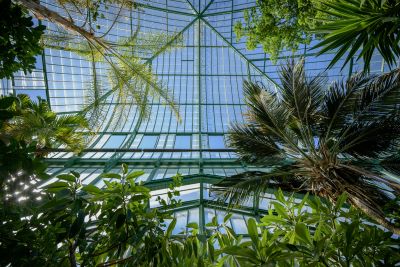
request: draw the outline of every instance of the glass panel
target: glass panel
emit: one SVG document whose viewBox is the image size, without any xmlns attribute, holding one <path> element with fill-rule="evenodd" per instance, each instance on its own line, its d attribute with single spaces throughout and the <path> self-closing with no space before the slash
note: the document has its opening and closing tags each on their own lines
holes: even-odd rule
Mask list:
<svg viewBox="0 0 400 267">
<path fill-rule="evenodd" d="M 176 136 L 175 141 L 174 148 L 177 149 L 190 149 L 191 147 L 191 136 Z"/>
<path fill-rule="evenodd" d="M 156 147 L 157 139 L 158 141 L 158 136 L 148 135 L 149 136 L 144 135 L 142 139 L 138 148 L 143 149 L 152 149 Z"/>
<path fill-rule="evenodd" d="M 126 135 L 112 135 L 107 141 L 104 145 L 103 148 L 119 148 L 123 142 L 126 137 Z"/>
<path fill-rule="evenodd" d="M 226 148 L 224 138 L 224 136 L 215 136 L 211 135 L 208 137 L 209 141 L 209 147 L 212 149 L 224 149 Z"/>
</svg>

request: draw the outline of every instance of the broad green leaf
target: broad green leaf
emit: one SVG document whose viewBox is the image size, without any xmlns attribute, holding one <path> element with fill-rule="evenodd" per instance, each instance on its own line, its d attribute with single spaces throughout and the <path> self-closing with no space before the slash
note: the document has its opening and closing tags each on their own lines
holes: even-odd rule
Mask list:
<svg viewBox="0 0 400 267">
<path fill-rule="evenodd" d="M 58 177 L 56 178 L 67 181 L 74 182 L 76 181 L 76 177 L 72 175 L 68 174 L 61 174 L 56 176 Z"/>
<path fill-rule="evenodd" d="M 198 224 L 194 222 L 189 223 L 187 224 L 187 228 L 188 228 L 198 229 Z"/>
<path fill-rule="evenodd" d="M 224 219 L 223 220 L 224 223 L 228 223 L 226 222 L 231 218 L 233 214 L 230 213 L 230 214 L 225 215 Z"/>
<path fill-rule="evenodd" d="M 116 221 L 116 228 L 119 229 L 125 222 L 126 218 L 125 214 L 121 213 L 119 213 L 117 218 Z"/>
<path fill-rule="evenodd" d="M 44 188 L 48 188 L 51 189 L 49 188 L 53 189 L 58 188 L 62 189 L 70 187 L 69 186 L 69 184 L 65 182 L 56 181 L 58 182 L 54 182 L 45 186 Z"/>
<path fill-rule="evenodd" d="M 244 257 L 253 262 L 257 262 L 257 256 L 256 252 L 248 248 L 240 246 L 229 246 L 222 249 L 223 253 L 230 255 Z"/>
<path fill-rule="evenodd" d="M 210 241 L 212 240 L 208 240 L 207 246 L 208 246 L 209 255 L 212 262 L 216 261 L 215 260 L 215 256 L 214 258 L 215 255 L 214 246 L 212 242 Z"/>
<path fill-rule="evenodd" d="M 79 173 L 75 171 L 71 171 L 69 172 L 77 178 L 81 177 L 80 176 L 80 173 Z"/>
<path fill-rule="evenodd" d="M 176 225 L 177 220 L 175 219 L 177 218 L 174 218 L 169 225 L 166 232 L 166 236 L 169 237 L 171 236 L 172 232 Z"/>
<path fill-rule="evenodd" d="M 196 236 L 200 242 L 204 243 L 207 242 L 207 237 L 205 235 L 201 234 L 197 234 Z"/>
<path fill-rule="evenodd" d="M 113 173 L 104 173 L 99 177 L 106 178 L 110 178 L 121 179 L 121 175 Z"/>
<path fill-rule="evenodd" d="M 95 186 L 91 184 L 89 184 L 87 185 L 82 187 L 82 190 L 88 193 L 97 194 L 101 193 L 102 191 L 102 190 Z"/>
<path fill-rule="evenodd" d="M 274 201 L 273 203 L 275 211 L 281 216 L 282 216 L 282 217 L 287 219 L 288 217 L 288 215 L 286 209 L 283 205 L 279 203 Z"/>
<path fill-rule="evenodd" d="M 128 174 L 126 178 L 127 180 L 131 179 L 135 179 L 139 177 L 145 173 L 144 171 L 134 171 L 136 172 L 132 172 Z"/>
<path fill-rule="evenodd" d="M 85 214 L 83 210 L 80 210 L 77 217 L 71 226 L 69 234 L 70 239 L 71 238 L 77 235 L 80 231 L 84 222 L 84 220 Z"/>
<path fill-rule="evenodd" d="M 258 242 L 259 238 L 258 235 L 258 231 L 256 221 L 252 218 L 250 218 L 247 223 L 248 233 L 254 244 L 255 248 L 258 246 Z"/>
<path fill-rule="evenodd" d="M 307 227 L 304 223 L 297 223 L 295 227 L 296 236 L 302 241 L 307 243 L 311 244 L 311 239 L 309 231 Z"/>
<path fill-rule="evenodd" d="M 286 224 L 286 220 L 278 216 L 272 215 L 268 215 L 264 216 L 264 217 L 260 219 L 262 223 L 269 224 L 271 223 Z"/>
<path fill-rule="evenodd" d="M 346 193 L 344 193 L 340 195 L 336 202 L 335 206 L 335 210 L 338 211 L 340 210 L 343 205 L 346 201 L 347 200 L 347 196 Z"/>
</svg>

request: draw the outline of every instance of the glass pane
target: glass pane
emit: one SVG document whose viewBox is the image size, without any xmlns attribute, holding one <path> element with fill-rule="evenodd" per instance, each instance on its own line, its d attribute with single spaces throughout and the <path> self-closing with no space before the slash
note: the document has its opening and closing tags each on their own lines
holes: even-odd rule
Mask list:
<svg viewBox="0 0 400 267">
<path fill-rule="evenodd" d="M 177 149 L 190 149 L 191 147 L 191 136 L 176 136 L 175 141 L 174 148 Z"/>
<path fill-rule="evenodd" d="M 222 149 L 226 148 L 224 138 L 223 136 L 214 136 L 212 135 L 208 137 L 209 141 L 209 147 L 212 149 Z"/>
<path fill-rule="evenodd" d="M 151 149 L 155 148 L 157 142 L 158 136 L 154 136 L 151 135 L 147 136 L 143 136 L 143 137 L 138 148 L 145 149 Z"/>
<path fill-rule="evenodd" d="M 123 142 L 126 136 L 124 135 L 114 135 L 110 137 L 104 145 L 103 148 L 119 148 Z"/>
</svg>

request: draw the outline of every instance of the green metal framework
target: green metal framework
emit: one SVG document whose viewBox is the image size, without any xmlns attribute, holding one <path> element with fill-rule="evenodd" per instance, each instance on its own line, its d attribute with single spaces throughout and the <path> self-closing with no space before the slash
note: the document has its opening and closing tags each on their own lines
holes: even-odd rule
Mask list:
<svg viewBox="0 0 400 267">
<path fill-rule="evenodd" d="M 140 178 L 148 186 L 153 189 L 155 194 L 165 195 L 172 176 L 179 172 L 184 176 L 182 194 L 183 206 L 175 212 L 185 226 L 184 221 L 197 220 L 203 229 L 213 211 L 222 218 L 225 206 L 212 199 L 209 186 L 225 176 L 257 168 L 238 161 L 234 151 L 228 148 L 222 141 L 228 131 L 230 123 L 242 121 L 246 109 L 242 94 L 242 80 L 259 81 L 279 91 L 278 68 L 289 58 L 306 57 L 306 69 L 312 75 L 324 71 L 332 56 L 317 58 L 303 46 L 294 54 L 290 51 L 283 51 L 277 63 L 273 64 L 260 47 L 253 51 L 245 50 L 245 40 L 237 41 L 233 31 L 234 24 L 243 19 L 243 11 L 255 5 L 255 1 L 227 0 L 137 0 L 137 10 L 123 10 L 106 39 L 113 40 L 119 37 L 130 36 L 140 26 L 140 31 L 149 34 L 166 33 L 173 36 L 158 51 L 138 55 L 169 89 L 179 107 L 182 123 L 178 122 L 172 111 L 155 97 L 149 96 L 151 110 L 149 119 L 140 117 L 135 103 L 121 104 L 113 91 L 107 87 L 106 67 L 97 63 L 102 86 L 106 89 L 101 93 L 100 99 L 105 100 L 103 123 L 83 154 L 77 157 L 59 148 L 47 158 L 50 165 L 49 172 L 54 175 L 72 170 L 80 172 L 84 182 L 102 186 L 102 181 L 97 177 L 104 171 L 119 171 L 120 163 L 128 163 L 130 170 L 144 170 L 146 174 Z M 1 93 L 22 93 L 47 98 L 53 110 L 60 114 L 77 113 L 91 106 L 84 101 L 88 94 L 87 81 L 93 75 L 89 61 L 69 51 L 46 48 L 42 56 L 38 59 L 37 70 L 29 75 L 18 74 L 12 82 L 3 80 L 0 85 Z M 246 215 L 255 217 L 265 212 L 271 194 L 256 197 L 249 204 L 234 210 L 235 214 L 231 222 L 236 231 L 245 231 Z M 351 62 L 350 67 L 340 71 L 340 67 L 331 69 L 325 73 L 331 80 L 337 80 L 361 68 L 355 62 Z M 383 71 L 386 67 L 377 56 L 371 65 L 374 71 Z M 44 4 L 57 11 L 61 11 L 53 1 L 49 0 Z M 179 43 L 179 36 L 183 36 L 183 46 L 166 49 Z M 117 9 L 111 8 L 105 12 L 111 16 L 116 14 Z M 104 19 L 101 23 L 106 27 L 111 22 Z M 55 26 L 47 24 L 49 31 Z"/>
</svg>

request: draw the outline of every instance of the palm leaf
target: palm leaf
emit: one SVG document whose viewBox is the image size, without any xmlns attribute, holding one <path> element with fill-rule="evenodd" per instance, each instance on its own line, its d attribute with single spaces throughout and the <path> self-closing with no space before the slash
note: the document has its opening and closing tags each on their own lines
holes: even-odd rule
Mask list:
<svg viewBox="0 0 400 267">
<path fill-rule="evenodd" d="M 301 191 L 301 183 L 293 177 L 293 172 L 284 167 L 282 170 L 276 169 L 269 173 L 254 171 L 246 172 L 231 176 L 214 185 L 213 190 L 219 197 L 223 201 L 234 205 L 245 202 L 252 198 L 252 196 L 257 197 L 262 193 L 266 193 L 272 189 L 276 189 L 280 188 L 291 191 L 296 190 Z"/>
<path fill-rule="evenodd" d="M 263 134 L 260 130 L 255 127 L 250 126 L 246 126 L 234 125 L 228 136 L 228 141 L 229 145 L 237 150 L 242 160 L 246 162 L 253 163 L 261 163 L 272 160 L 270 158 L 276 158 L 276 160 L 282 160 L 283 158 L 279 156 L 283 151 L 276 145 L 274 140 L 270 136 Z"/>
<path fill-rule="evenodd" d="M 324 2 L 323 5 L 327 8 L 320 10 L 335 18 L 333 21 L 319 27 L 315 32 L 319 34 L 325 34 L 324 40 L 311 49 L 323 48 L 316 53 L 320 55 L 328 52 L 332 52 L 336 51 L 336 55 L 328 67 L 329 69 L 338 62 L 345 54 L 348 50 L 342 69 L 346 66 L 351 59 L 360 51 L 358 59 L 362 58 L 364 62 L 364 70 L 369 71 L 371 59 L 376 49 L 379 52 L 385 61 L 390 66 L 396 65 L 396 60 L 400 55 L 400 49 L 398 39 L 400 31 L 400 3 L 397 1 L 386 1 L 382 4 L 377 1 L 351 0 L 339 0 L 334 2 Z"/>
<path fill-rule="evenodd" d="M 304 67 L 304 61 L 300 61 L 297 65 L 293 61 L 284 66 L 283 66 L 280 72 L 280 78 L 282 85 L 281 95 L 283 100 L 286 104 L 286 106 L 295 108 L 292 114 L 300 121 L 303 122 L 309 121 L 310 123 L 316 119 L 314 117 L 321 104 L 323 88 L 326 80 L 319 75 L 310 80 L 306 78 Z"/>
<path fill-rule="evenodd" d="M 399 144 L 400 130 L 400 120 L 399 113 L 394 113 L 385 117 L 383 116 L 372 122 L 353 123 L 348 127 L 343 129 L 339 135 L 341 138 L 338 143 L 339 143 L 340 151 L 355 156 L 378 156 L 382 153 L 388 153 L 388 154 L 397 152 Z"/>
</svg>

